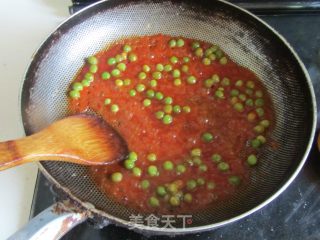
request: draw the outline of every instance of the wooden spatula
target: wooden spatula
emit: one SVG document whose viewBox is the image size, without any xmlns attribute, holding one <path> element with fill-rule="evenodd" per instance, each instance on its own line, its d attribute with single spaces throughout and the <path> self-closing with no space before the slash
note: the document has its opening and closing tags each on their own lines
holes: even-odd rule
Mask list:
<svg viewBox="0 0 320 240">
<path fill-rule="evenodd" d="M 0 171 L 9 168 L 25 163 L 34 161 L 45 160 L 63 161 L 87 165 L 103 165 L 113 163 L 124 159 L 128 153 L 127 146 L 125 142 L 118 133 L 103 120 L 95 116 L 84 114 L 78 114 L 58 121 L 41 131 L 30 136 L 16 140 L 8 141 L 0 143 Z"/>
</svg>

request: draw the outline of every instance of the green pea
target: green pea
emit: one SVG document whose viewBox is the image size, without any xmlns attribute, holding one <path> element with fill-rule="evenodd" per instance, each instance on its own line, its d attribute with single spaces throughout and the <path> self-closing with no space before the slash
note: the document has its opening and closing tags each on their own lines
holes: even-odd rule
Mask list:
<svg viewBox="0 0 320 240">
<path fill-rule="evenodd" d="M 69 96 L 73 99 L 77 99 L 80 98 L 80 92 L 75 90 L 73 90 L 69 92 Z"/>
<path fill-rule="evenodd" d="M 211 53 L 213 54 L 211 54 L 207 57 L 212 61 L 216 60 L 216 58 L 217 58 L 215 54 Z"/>
<path fill-rule="evenodd" d="M 116 183 L 117 182 L 121 182 L 123 178 L 123 177 L 122 173 L 118 172 L 116 172 L 112 174 L 111 177 L 111 181 Z"/>
<path fill-rule="evenodd" d="M 192 44 L 192 48 L 195 49 L 196 49 L 200 47 L 200 43 L 198 42 L 193 42 Z"/>
<path fill-rule="evenodd" d="M 164 117 L 165 113 L 162 111 L 157 111 L 155 114 L 156 118 L 158 119 L 162 119 Z"/>
<path fill-rule="evenodd" d="M 150 161 L 156 161 L 157 159 L 157 157 L 155 153 L 151 153 L 147 155 L 147 159 Z"/>
<path fill-rule="evenodd" d="M 270 122 L 267 120 L 262 120 L 260 123 L 260 125 L 266 128 L 268 128 L 270 126 Z"/>
<path fill-rule="evenodd" d="M 213 50 L 209 48 L 205 50 L 204 55 L 207 57 L 214 52 L 211 51 Z"/>
<path fill-rule="evenodd" d="M 136 96 L 136 90 L 132 89 L 129 91 L 129 95 L 132 97 Z"/>
<path fill-rule="evenodd" d="M 211 60 L 208 58 L 206 57 L 202 59 L 202 63 L 207 66 L 211 64 Z"/>
<path fill-rule="evenodd" d="M 220 58 L 219 62 L 221 62 L 219 63 L 223 65 L 227 64 L 228 61 L 226 57 L 222 57 L 223 58 Z"/>
<path fill-rule="evenodd" d="M 224 162 L 220 162 L 219 164 L 218 162 L 218 166 L 217 164 L 218 170 L 219 170 L 224 172 L 229 170 L 229 168 L 230 168 L 228 163 Z"/>
<path fill-rule="evenodd" d="M 151 104 L 151 100 L 149 99 L 145 99 L 143 100 L 143 104 L 145 107 L 149 107 Z"/>
<path fill-rule="evenodd" d="M 130 53 L 128 57 L 130 62 L 133 62 L 137 61 L 137 55 L 132 53 L 131 54 Z"/>
<path fill-rule="evenodd" d="M 191 111 L 191 107 L 189 106 L 185 106 L 181 109 L 186 113 L 190 113 Z"/>
<path fill-rule="evenodd" d="M 162 75 L 161 72 L 155 71 L 157 72 L 153 72 L 153 75 L 152 73 L 153 78 L 157 80 L 161 79 Z"/>
<path fill-rule="evenodd" d="M 84 75 L 84 78 L 89 80 L 91 83 L 94 79 L 94 75 L 92 73 L 88 72 Z"/>
<path fill-rule="evenodd" d="M 171 113 L 173 109 L 172 105 L 165 105 L 163 109 L 165 113 L 170 114 Z"/>
<path fill-rule="evenodd" d="M 195 52 L 194 52 L 197 57 L 202 57 L 203 55 L 203 49 L 199 47 L 200 48 L 195 49 Z"/>
<path fill-rule="evenodd" d="M 215 96 L 220 99 L 224 99 L 224 92 L 220 90 L 216 90 L 215 92 Z"/>
<path fill-rule="evenodd" d="M 235 103 L 233 106 L 233 107 L 236 111 L 241 112 L 244 110 L 244 107 L 242 103 Z"/>
<path fill-rule="evenodd" d="M 201 149 L 199 148 L 196 148 L 192 149 L 190 153 L 192 155 L 190 156 L 197 157 L 201 157 L 202 153 Z"/>
<path fill-rule="evenodd" d="M 221 84 L 223 85 L 221 86 L 229 86 L 230 84 L 230 79 L 226 77 L 225 76 L 222 80 Z"/>
<path fill-rule="evenodd" d="M 112 104 L 110 108 L 111 111 L 115 113 L 119 111 L 119 106 L 116 104 Z"/>
<path fill-rule="evenodd" d="M 258 90 L 255 92 L 255 96 L 259 98 L 263 97 L 263 92 L 261 90 Z"/>
<path fill-rule="evenodd" d="M 248 112 L 247 118 L 249 122 L 252 122 L 256 120 L 256 114 L 254 112 L 250 112 L 249 114 Z"/>
<path fill-rule="evenodd" d="M 131 83 L 131 79 L 124 79 L 124 81 L 123 81 L 125 86 L 129 86 Z"/>
<path fill-rule="evenodd" d="M 200 157 L 196 156 L 192 158 L 193 163 L 198 166 L 200 166 L 202 163 L 202 161 Z"/>
<path fill-rule="evenodd" d="M 211 190 L 215 188 L 216 186 L 217 185 L 213 182 L 208 182 L 207 185 L 207 189 Z"/>
<path fill-rule="evenodd" d="M 211 51 L 214 52 L 215 52 L 219 49 L 218 46 L 214 45 L 213 44 L 210 48 Z"/>
<path fill-rule="evenodd" d="M 144 66 L 143 64 L 143 71 L 146 72 L 150 72 L 151 69 L 150 66 L 149 66 L 145 64 Z"/>
<path fill-rule="evenodd" d="M 217 163 L 221 162 L 222 158 L 221 155 L 217 154 L 213 154 L 211 157 L 211 160 L 216 163 Z"/>
<path fill-rule="evenodd" d="M 259 98 L 255 100 L 255 106 L 260 107 L 262 107 L 264 104 L 264 100 L 261 98 Z"/>
<path fill-rule="evenodd" d="M 156 70 L 161 72 L 162 71 L 164 70 L 164 65 L 159 63 L 156 65 Z"/>
<path fill-rule="evenodd" d="M 264 110 L 261 108 L 257 108 L 256 111 L 259 117 L 265 116 L 264 115 Z"/>
<path fill-rule="evenodd" d="M 151 207 L 159 207 L 160 205 L 160 204 L 159 200 L 155 197 L 150 197 L 149 199 L 149 203 Z"/>
<path fill-rule="evenodd" d="M 253 166 L 257 164 L 257 157 L 253 154 L 252 154 L 248 156 L 247 161 L 248 165 Z"/>
<path fill-rule="evenodd" d="M 219 59 L 221 59 L 223 56 L 223 52 L 219 49 L 217 49 L 215 53 L 216 57 Z"/>
<path fill-rule="evenodd" d="M 182 83 L 181 79 L 177 78 L 176 80 L 175 78 L 173 84 L 176 86 L 180 86 Z"/>
<path fill-rule="evenodd" d="M 205 180 L 202 178 L 198 178 L 197 180 L 197 184 L 199 184 L 201 186 L 205 184 Z"/>
<path fill-rule="evenodd" d="M 94 64 L 94 65 L 98 64 L 98 60 L 95 56 L 91 56 L 87 58 L 87 62 L 90 64 Z"/>
<path fill-rule="evenodd" d="M 157 194 L 160 196 L 164 196 L 168 193 L 167 192 L 164 186 L 158 186 L 156 190 Z"/>
<path fill-rule="evenodd" d="M 153 165 L 150 165 L 147 170 L 148 174 L 153 177 L 156 176 L 160 175 L 159 174 L 157 167 Z"/>
<path fill-rule="evenodd" d="M 124 82 L 122 81 L 124 80 L 118 79 L 115 80 L 115 84 L 118 88 L 119 87 L 123 86 Z"/>
<path fill-rule="evenodd" d="M 189 67 L 187 65 L 183 65 L 181 68 L 182 71 L 186 73 L 189 71 Z"/>
<path fill-rule="evenodd" d="M 109 72 L 103 72 L 101 76 L 103 80 L 111 79 L 110 78 L 111 76 Z"/>
<path fill-rule="evenodd" d="M 76 91 L 80 91 L 83 90 L 83 85 L 81 83 L 77 82 L 75 83 L 73 83 L 72 88 L 72 89 Z"/>
<path fill-rule="evenodd" d="M 178 63 L 178 58 L 176 56 L 172 56 L 170 59 L 170 61 L 173 65 L 174 64 Z"/>
<path fill-rule="evenodd" d="M 132 151 L 131 151 L 128 156 L 128 160 L 129 159 L 133 161 L 137 161 L 138 160 L 138 156 L 136 152 Z"/>
<path fill-rule="evenodd" d="M 114 58 L 109 58 L 107 62 L 109 66 L 110 65 L 115 65 L 116 63 L 116 59 Z"/>
<path fill-rule="evenodd" d="M 118 63 L 124 60 L 124 58 L 121 54 L 117 54 L 115 57 L 117 63 Z"/>
<path fill-rule="evenodd" d="M 254 148 L 259 148 L 261 146 L 261 142 L 257 139 L 253 139 L 252 141 L 251 139 L 251 146 Z"/>
<path fill-rule="evenodd" d="M 239 185 L 241 181 L 239 177 L 237 176 L 230 176 L 228 179 L 228 181 L 230 184 L 235 186 Z"/>
<path fill-rule="evenodd" d="M 143 189 L 148 189 L 150 186 L 150 182 L 147 180 L 143 180 L 142 182 L 141 180 L 140 187 Z"/>
<path fill-rule="evenodd" d="M 241 94 L 238 96 L 240 100 L 244 102 L 244 100 L 245 102 L 247 98 L 245 94 Z"/>
<path fill-rule="evenodd" d="M 179 206 L 180 204 L 180 198 L 176 196 L 172 196 L 171 198 L 170 196 L 169 203 L 173 206 Z"/>
<path fill-rule="evenodd" d="M 167 186 L 167 190 L 171 193 L 174 194 L 178 192 L 178 187 L 176 183 L 172 183 Z"/>
<path fill-rule="evenodd" d="M 255 87 L 255 83 L 252 81 L 248 81 L 246 84 L 247 87 L 251 89 L 253 89 Z"/>
<path fill-rule="evenodd" d="M 110 98 L 106 98 L 104 101 L 104 105 L 108 105 L 111 104 L 111 99 Z"/>
<path fill-rule="evenodd" d="M 176 69 L 174 69 L 172 73 L 172 76 L 175 78 L 179 78 L 181 75 L 180 70 Z"/>
<path fill-rule="evenodd" d="M 176 167 L 176 170 L 178 174 L 184 173 L 186 171 L 186 167 L 182 164 L 178 164 Z"/>
<path fill-rule="evenodd" d="M 121 73 L 119 69 L 114 69 L 111 71 L 111 75 L 115 77 L 121 76 L 120 75 Z"/>
<path fill-rule="evenodd" d="M 177 42 L 177 47 L 181 47 L 185 45 L 183 44 L 185 44 L 183 39 L 178 39 Z"/>
<path fill-rule="evenodd" d="M 89 70 L 91 73 L 96 73 L 98 70 L 98 66 L 96 65 L 90 65 Z"/>
<path fill-rule="evenodd" d="M 252 107 L 254 104 L 253 100 L 251 99 L 247 99 L 245 103 L 246 105 Z"/>
<path fill-rule="evenodd" d="M 157 80 L 153 79 L 149 82 L 149 85 L 152 87 L 156 87 L 157 85 Z"/>
<path fill-rule="evenodd" d="M 129 159 L 128 159 L 124 161 L 124 167 L 127 169 L 133 169 L 135 166 L 135 162 Z"/>
<path fill-rule="evenodd" d="M 177 43 L 178 42 L 174 39 L 171 39 L 169 42 L 169 46 L 172 48 L 176 47 Z"/>
<path fill-rule="evenodd" d="M 170 161 L 168 160 L 163 163 L 163 168 L 168 171 L 169 171 L 173 170 L 174 166 L 174 164 Z"/>
<path fill-rule="evenodd" d="M 201 137 L 203 141 L 207 143 L 212 142 L 213 138 L 213 135 L 211 133 L 207 132 L 205 133 L 203 133 Z"/>
<path fill-rule="evenodd" d="M 164 103 L 167 104 L 172 104 L 173 103 L 173 99 L 170 97 L 165 97 L 164 99 Z"/>
<path fill-rule="evenodd" d="M 141 84 L 137 84 L 136 89 L 138 92 L 142 92 L 146 89 L 145 85 L 140 83 Z"/>
<path fill-rule="evenodd" d="M 164 97 L 162 93 L 160 92 L 156 92 L 155 97 L 157 100 L 162 100 Z"/>
<path fill-rule="evenodd" d="M 89 79 L 83 79 L 81 82 L 81 84 L 84 86 L 82 87 L 86 87 L 90 86 L 91 82 Z"/>
<path fill-rule="evenodd" d="M 255 138 L 261 142 L 261 144 L 267 143 L 266 142 L 266 138 L 264 136 L 260 135 Z"/>
<path fill-rule="evenodd" d="M 190 62 L 190 58 L 188 57 L 183 57 L 183 62 L 186 63 Z"/>
<path fill-rule="evenodd" d="M 138 74 L 138 78 L 141 80 L 145 79 L 147 76 L 145 72 L 141 72 Z"/>
<path fill-rule="evenodd" d="M 248 96 L 252 96 L 253 94 L 253 90 L 248 88 L 245 90 L 245 92 Z"/>
<path fill-rule="evenodd" d="M 132 170 L 133 175 L 136 177 L 140 177 L 142 174 L 142 170 L 138 167 L 134 167 Z"/>
<path fill-rule="evenodd" d="M 232 89 L 230 93 L 231 96 L 234 97 L 239 95 L 239 90 L 235 89 Z"/>
<path fill-rule="evenodd" d="M 207 167 L 205 164 L 201 164 L 199 167 L 199 171 L 204 172 L 206 172 L 208 168 Z"/>
<path fill-rule="evenodd" d="M 131 51 L 132 50 L 131 46 L 126 44 L 126 45 L 123 46 L 123 51 L 127 53 Z"/>
<path fill-rule="evenodd" d="M 126 64 L 124 63 L 119 63 L 118 65 L 117 63 L 117 68 L 121 71 L 125 71 L 126 69 Z"/>
<path fill-rule="evenodd" d="M 179 105 L 175 105 L 174 107 L 173 105 L 173 112 L 176 113 L 181 113 L 181 107 Z"/>
<path fill-rule="evenodd" d="M 258 125 L 254 127 L 254 131 L 259 134 L 259 133 L 263 133 L 265 129 L 263 126 L 259 125 Z"/>
<path fill-rule="evenodd" d="M 237 80 L 235 84 L 235 86 L 239 87 L 243 86 L 243 81 L 241 80 Z"/>
<path fill-rule="evenodd" d="M 183 200 L 188 203 L 191 203 L 192 201 L 192 195 L 190 193 L 186 193 L 184 196 Z"/>
<path fill-rule="evenodd" d="M 187 83 L 191 84 L 195 84 L 197 81 L 196 77 L 191 75 L 191 77 L 190 75 L 187 79 Z"/>
<path fill-rule="evenodd" d="M 172 71 L 173 68 L 172 65 L 168 64 L 164 66 L 164 71 L 168 72 Z"/>
<path fill-rule="evenodd" d="M 167 115 L 164 116 L 162 120 L 164 124 L 166 124 L 167 125 L 172 123 L 173 121 L 173 120 L 172 116 L 167 114 Z"/>
<path fill-rule="evenodd" d="M 148 98 L 154 98 L 155 94 L 155 91 L 151 89 L 150 89 L 146 91 L 146 94 Z"/>
<path fill-rule="evenodd" d="M 192 190 L 196 188 L 197 186 L 197 182 L 196 181 L 192 179 L 193 180 L 189 180 L 186 185 L 188 190 Z"/>
</svg>

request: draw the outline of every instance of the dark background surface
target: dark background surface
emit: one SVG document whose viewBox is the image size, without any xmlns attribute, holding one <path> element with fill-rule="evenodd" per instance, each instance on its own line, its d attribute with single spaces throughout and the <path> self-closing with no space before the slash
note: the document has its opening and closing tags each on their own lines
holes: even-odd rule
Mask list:
<svg viewBox="0 0 320 240">
<path fill-rule="evenodd" d="M 267 206 L 246 218 L 234 223 L 212 231 L 196 234 L 172 237 L 162 237 L 164 236 L 151 237 L 143 236 L 132 231 L 112 225 L 110 225 L 102 229 L 96 229 L 89 223 L 83 223 L 75 228 L 62 239 L 68 240 L 75 239 L 79 240 L 88 239 L 92 240 L 99 239 L 107 239 L 111 240 L 125 239 L 129 240 L 142 239 L 158 240 L 173 239 L 183 240 L 200 239 L 243 239 L 247 240 L 264 239 L 320 239 L 320 155 L 314 143 L 312 150 L 304 167 L 298 176 L 285 192 Z M 311 77 L 316 93 L 317 102 L 320 102 L 320 14 L 304 15 L 306 14 L 292 14 L 288 15 L 271 15 L 261 17 L 285 37 L 293 47 L 301 58 L 305 65 Z M 54 196 L 51 190 L 51 185 L 40 172 L 39 173 L 36 186 L 31 216 L 36 215 L 54 202 Z"/>
</svg>

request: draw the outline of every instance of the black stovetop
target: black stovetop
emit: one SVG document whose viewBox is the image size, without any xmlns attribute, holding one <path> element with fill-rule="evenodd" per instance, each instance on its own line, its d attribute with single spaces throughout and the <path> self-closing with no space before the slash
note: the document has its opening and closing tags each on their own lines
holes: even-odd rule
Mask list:
<svg viewBox="0 0 320 240">
<path fill-rule="evenodd" d="M 266 239 L 320 239 L 320 155 L 314 144 L 306 164 L 298 176 L 285 192 L 267 206 L 244 219 L 213 231 L 176 237 L 175 238 L 159 236 L 150 238 L 120 227 L 110 225 L 102 229 L 94 229 L 90 223 L 84 223 L 76 227 L 63 238 L 69 240 L 74 239 L 81 240 L 88 239 L 92 240 L 99 239 L 119 240 L 125 239 L 129 240 L 142 239 L 158 240 L 173 239 L 185 240 L 194 239 L 243 239 L 247 240 Z M 317 102 L 320 103 L 320 13 L 313 12 L 313 14 L 297 14 L 265 15 L 261 18 L 281 33 L 295 49 L 301 58 L 310 74 L 316 93 Z M 31 213 L 31 217 L 37 214 L 49 206 L 54 202 L 54 196 L 50 189 L 51 184 L 47 181 L 43 175 L 39 172 L 37 180 Z M 318 109 L 318 123 L 320 118 Z"/>
</svg>

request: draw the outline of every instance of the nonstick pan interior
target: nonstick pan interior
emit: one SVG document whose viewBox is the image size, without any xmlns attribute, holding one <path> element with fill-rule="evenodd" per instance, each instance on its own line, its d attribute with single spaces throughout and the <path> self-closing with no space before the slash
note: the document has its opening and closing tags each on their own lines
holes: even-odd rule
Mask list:
<svg viewBox="0 0 320 240">
<path fill-rule="evenodd" d="M 260 155 L 261 163 L 253 172 L 250 185 L 242 188 L 227 202 L 214 204 L 204 211 L 192 215 L 193 223 L 185 228 L 178 224 L 176 229 L 165 229 L 154 227 L 138 226 L 138 229 L 155 233 L 182 233 L 205 230 L 220 226 L 244 216 L 263 206 L 277 196 L 290 183 L 301 168 L 309 150 L 315 127 L 315 102 L 310 79 L 301 63 L 284 40 L 262 22 L 246 12 L 227 3 L 216 1 L 111 1 L 101 2 L 77 14 L 64 23 L 45 41 L 36 54 L 27 72 L 21 98 L 23 123 L 27 134 L 34 133 L 56 120 L 68 115 L 68 104 L 67 91 L 69 85 L 78 71 L 84 63 L 85 58 L 97 52 L 119 38 L 160 33 L 197 39 L 217 44 L 237 63 L 254 71 L 264 84 L 271 96 L 276 114 L 276 123 L 271 135 L 273 144 L 267 143 Z M 127 226 L 131 215 L 138 213 L 113 201 L 96 187 L 88 174 L 86 167 L 60 162 L 42 162 L 41 168 L 45 175 L 59 187 L 68 193 L 70 197 L 81 203 L 89 202 L 92 211 L 116 223 Z"/>
</svg>

